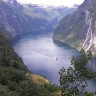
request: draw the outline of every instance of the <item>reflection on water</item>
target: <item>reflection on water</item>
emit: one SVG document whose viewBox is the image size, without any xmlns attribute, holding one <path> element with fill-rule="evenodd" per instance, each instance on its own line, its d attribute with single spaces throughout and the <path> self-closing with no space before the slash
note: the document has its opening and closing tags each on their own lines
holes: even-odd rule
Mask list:
<svg viewBox="0 0 96 96">
<path fill-rule="evenodd" d="M 56 84 L 58 84 L 59 75 L 58 74 L 59 71 L 63 66 L 67 68 L 70 64 L 71 58 L 72 56 L 77 54 L 77 51 L 75 49 L 71 48 L 68 46 L 67 45 L 59 46 L 53 43 L 53 42 L 50 36 L 46 37 L 41 37 L 37 38 L 39 37 L 25 36 L 27 37 L 24 37 L 17 42 L 14 46 L 15 49 L 18 54 L 23 58 L 24 62 L 28 68 L 30 70 L 34 73 L 45 76 L 47 78 L 52 82 Z"/>
<path fill-rule="evenodd" d="M 44 76 L 48 79 L 53 83 L 58 84 L 59 77 L 58 73 L 61 68 L 63 67 L 68 68 L 70 66 L 70 62 L 73 55 L 77 56 L 79 52 L 74 49 L 70 47 L 65 44 L 58 43 L 57 45 L 52 41 L 51 36 L 38 37 L 34 37 L 30 35 L 27 36 L 25 36 L 18 41 L 14 46 L 14 48 L 16 51 L 22 58 L 25 64 L 28 68 L 28 69 L 34 73 Z M 94 82 L 90 82 L 89 89 L 93 89 L 96 88 L 94 84 Z M 95 69 L 94 65 L 92 66 L 93 65 L 89 65 L 93 63 L 91 63 L 88 65 L 92 70 L 94 69 L 90 67 L 94 67 Z"/>
</svg>

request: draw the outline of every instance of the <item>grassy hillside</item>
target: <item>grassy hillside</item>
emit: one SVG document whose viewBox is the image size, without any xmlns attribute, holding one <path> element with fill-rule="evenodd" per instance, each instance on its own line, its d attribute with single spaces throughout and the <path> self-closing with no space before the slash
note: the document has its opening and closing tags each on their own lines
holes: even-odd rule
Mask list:
<svg viewBox="0 0 96 96">
<path fill-rule="evenodd" d="M 34 74 L 29 74 L 29 75 L 36 84 L 40 85 L 44 85 L 50 83 L 49 81 L 42 76 L 41 76 Z"/>
<path fill-rule="evenodd" d="M 53 96 L 54 92 L 58 89 L 52 86 L 54 85 L 52 85 L 47 81 L 49 80 L 43 79 L 45 78 L 32 74 L 34 75 L 29 75 L 31 74 L 27 69 L 22 60 L 14 51 L 13 49 L 9 44 L 5 37 L 0 33 L 0 96 Z M 39 84 L 37 83 L 38 81 L 39 83 Z"/>
</svg>

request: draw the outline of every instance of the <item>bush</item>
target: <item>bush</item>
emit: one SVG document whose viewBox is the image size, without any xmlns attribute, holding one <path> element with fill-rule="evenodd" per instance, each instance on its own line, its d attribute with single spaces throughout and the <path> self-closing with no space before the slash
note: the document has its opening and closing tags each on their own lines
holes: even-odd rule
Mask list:
<svg viewBox="0 0 96 96">
<path fill-rule="evenodd" d="M 92 55 L 91 51 L 88 51 L 87 54 L 85 53 L 83 49 L 82 48 L 81 53 L 79 59 L 74 57 L 73 57 L 71 61 L 71 65 L 73 65 L 73 67 L 69 67 L 67 70 L 63 67 L 60 71 L 59 73 L 60 75 L 60 85 L 62 92 L 62 96 L 82 96 L 86 95 L 84 96 L 89 96 L 89 95 L 90 94 L 90 96 L 93 96 L 92 94 L 94 93 L 90 93 L 86 92 L 85 89 L 88 85 L 87 80 L 89 80 L 95 77 L 96 76 L 96 72 L 94 73 L 93 73 L 86 67 L 86 63 L 87 65 L 90 59 L 91 61 Z"/>
</svg>

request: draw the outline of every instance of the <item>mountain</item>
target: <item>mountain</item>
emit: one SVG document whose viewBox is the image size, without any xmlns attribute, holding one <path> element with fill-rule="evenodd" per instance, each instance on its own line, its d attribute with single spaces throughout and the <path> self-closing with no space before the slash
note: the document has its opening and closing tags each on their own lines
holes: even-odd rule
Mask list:
<svg viewBox="0 0 96 96">
<path fill-rule="evenodd" d="M 72 12 L 78 8 L 75 7 L 71 8 L 65 7 L 61 7 L 63 8 L 59 7 L 49 6 L 45 8 L 42 6 L 31 4 L 26 4 L 22 5 L 15 0 L 0 0 L 0 28 L 4 33 L 4 34 L 8 36 L 6 37 L 13 38 L 17 36 L 20 36 L 22 34 L 27 34 L 31 32 L 37 34 L 41 33 L 45 33 L 52 32 L 62 17 Z"/>
<path fill-rule="evenodd" d="M 71 46 L 77 48 L 79 51 L 82 48 L 84 48 L 87 52 L 90 48 L 93 52 L 93 54 L 96 54 L 96 0 L 86 0 L 80 5 L 82 6 L 79 6 L 78 10 L 62 19 L 60 23 L 59 22 L 59 26 L 56 29 L 54 33 L 53 39 L 56 40 L 66 43 Z"/>
<path fill-rule="evenodd" d="M 55 93 L 58 92 L 58 89 L 55 87 L 47 80 L 45 78 L 31 73 L 24 64 L 21 58 L 18 56 L 10 45 L 8 41 L 6 39 L 1 33 L 0 31 L 0 96 L 61 96 L 57 94 L 59 93 Z"/>
</svg>

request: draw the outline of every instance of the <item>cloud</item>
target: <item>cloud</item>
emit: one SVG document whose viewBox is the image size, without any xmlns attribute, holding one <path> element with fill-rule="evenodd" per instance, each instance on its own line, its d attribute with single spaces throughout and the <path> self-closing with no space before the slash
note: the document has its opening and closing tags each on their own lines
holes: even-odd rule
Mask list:
<svg viewBox="0 0 96 96">
<path fill-rule="evenodd" d="M 18 2 L 23 3 L 30 3 L 34 4 L 47 5 L 52 5 L 59 6 L 59 5 L 72 6 L 74 4 L 80 4 L 85 0 L 17 0 Z"/>
<path fill-rule="evenodd" d="M 80 4 L 85 0 L 17 0 L 18 2 L 25 3 L 30 3 L 34 4 L 47 5 L 53 5 L 57 6 L 61 5 L 72 6 L 74 4 Z"/>
</svg>

